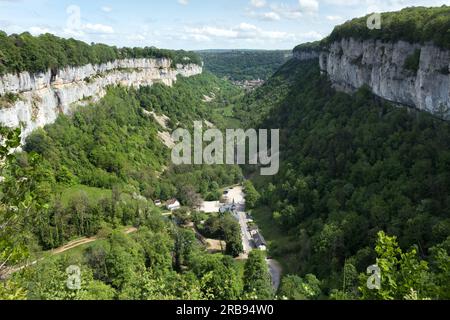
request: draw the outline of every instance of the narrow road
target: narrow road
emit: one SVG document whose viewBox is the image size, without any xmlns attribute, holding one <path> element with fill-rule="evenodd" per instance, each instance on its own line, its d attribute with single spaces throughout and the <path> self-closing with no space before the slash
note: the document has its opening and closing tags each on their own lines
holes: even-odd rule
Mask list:
<svg viewBox="0 0 450 320">
<path fill-rule="evenodd" d="M 252 238 L 248 230 L 247 219 L 245 211 L 245 197 L 242 186 L 238 186 L 233 188 L 229 191 L 227 196 L 228 198 L 228 203 L 232 204 L 233 202 L 236 206 L 237 218 L 239 222 L 241 230 L 241 237 L 243 242 L 243 246 L 244 252 L 241 256 L 242 259 L 247 259 L 249 253 L 253 250 L 252 242 Z"/>
<path fill-rule="evenodd" d="M 234 203 L 237 207 L 237 213 L 239 222 L 241 229 L 241 235 L 243 243 L 244 253 L 241 257 L 243 259 L 248 259 L 248 254 L 254 249 L 253 242 L 252 238 L 248 230 L 248 221 L 247 216 L 245 210 L 245 195 L 241 186 L 239 186 L 231 189 L 228 194 L 228 203 Z M 280 285 L 282 272 L 282 268 L 280 264 L 275 260 L 271 259 L 266 259 L 272 280 L 273 288 L 277 291 Z"/>
<path fill-rule="evenodd" d="M 238 215 L 240 227 L 241 227 L 241 235 L 243 243 L 244 255 L 246 256 L 243 258 L 248 258 L 248 254 L 250 253 L 252 249 L 251 236 L 248 230 L 246 219 L 246 215 L 245 212 L 239 211 L 238 211 L 237 215 Z"/>
</svg>

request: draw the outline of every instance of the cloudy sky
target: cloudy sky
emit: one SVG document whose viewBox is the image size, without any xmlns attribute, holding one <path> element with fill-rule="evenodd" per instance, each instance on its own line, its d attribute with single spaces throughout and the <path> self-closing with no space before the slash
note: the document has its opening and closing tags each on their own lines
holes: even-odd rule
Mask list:
<svg viewBox="0 0 450 320">
<path fill-rule="evenodd" d="M 48 32 L 64 37 L 72 37 L 88 42 L 100 42 L 120 46 L 154 46 L 173 49 L 257 48 L 262 49 L 290 49 L 300 43 L 317 40 L 329 34 L 335 25 L 352 18 L 374 12 L 391 11 L 410 6 L 439 6 L 445 4 L 450 5 L 450 0 L 163 0 L 113 0 L 109 1 L 93 0 L 0 0 L 0 29 L 10 34 L 28 31 L 35 35 Z"/>
</svg>

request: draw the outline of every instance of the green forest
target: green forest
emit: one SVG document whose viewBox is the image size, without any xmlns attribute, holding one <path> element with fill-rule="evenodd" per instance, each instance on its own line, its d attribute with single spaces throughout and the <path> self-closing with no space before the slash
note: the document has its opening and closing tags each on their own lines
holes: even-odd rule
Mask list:
<svg viewBox="0 0 450 320">
<path fill-rule="evenodd" d="M 450 225 L 450 151 L 450 125 L 423 112 L 413 112 L 380 101 L 365 87 L 352 96 L 334 91 L 325 76 L 320 75 L 317 60 L 308 62 L 289 62 L 265 85 L 246 98 L 246 107 L 241 108 L 250 125 L 265 128 L 281 128 L 282 169 L 278 175 L 271 179 L 256 176 L 249 171 L 261 196 L 253 212 L 270 241 L 269 254 L 283 262 L 285 272 L 293 274 L 284 278 L 281 291 L 288 290 L 295 297 L 294 283 L 314 282 L 326 297 L 340 299 L 407 299 L 413 297 L 421 299 L 448 299 L 450 291 L 449 283 Z M 365 289 L 366 268 L 376 262 L 383 268 L 382 290 L 375 292 Z"/>
<path fill-rule="evenodd" d="M 205 69 L 209 71 L 220 78 L 227 78 L 233 81 L 254 80 L 261 79 L 266 80 L 280 67 L 291 58 L 293 52 L 289 51 L 242 50 L 206 50 L 197 52 L 203 60 Z"/>
<path fill-rule="evenodd" d="M 397 12 L 381 13 L 382 29 L 372 29 L 367 28 L 367 20 L 370 15 L 363 17 L 354 19 L 336 27 L 331 34 L 325 41 L 327 43 L 351 37 L 358 39 L 379 39 L 385 41 L 392 41 L 403 40 L 412 43 L 424 43 L 431 42 L 443 48 L 450 49 L 450 6 L 445 6 L 432 8 L 418 7 L 407 8 Z"/>
<path fill-rule="evenodd" d="M 12 131 L 2 127 L 2 136 L 8 139 L 2 149 L 2 174 L 5 178 L 1 190 L 1 221 L 5 226 L 0 235 L 0 257 L 7 267 L 14 268 L 30 261 L 40 261 L 37 265 L 15 273 L 0 285 L 0 299 L 230 299 L 274 297 L 269 277 L 262 282 L 256 276 L 267 273 L 267 266 L 261 253 L 243 264 L 232 259 L 241 252 L 240 231 L 234 219 L 223 215 L 215 224 L 217 236 L 228 244 L 222 254 L 210 255 L 197 239 L 194 232 L 185 225 L 198 216 L 188 208 L 196 207 L 202 198 L 219 198 L 221 188 L 239 183 L 242 179 L 240 167 L 218 166 L 169 166 L 169 151 L 158 138 L 158 131 L 165 129 L 147 112 L 172 115 L 167 126 L 185 125 L 189 129 L 193 120 L 227 121 L 220 109 L 241 94 L 241 90 L 209 73 L 192 78 L 182 78 L 171 88 L 159 84 L 137 90 L 118 87 L 109 89 L 107 95 L 97 104 L 79 108 L 71 117 L 61 115 L 55 123 L 35 132 L 28 138 L 23 153 L 7 154 L 10 149 L 18 146 L 20 130 Z M 82 266 L 83 289 L 75 292 L 68 289 L 62 279 L 67 278 L 65 267 L 76 264 Z M 155 199 L 167 200 L 175 196 L 184 207 L 171 218 L 163 217 L 161 209 L 153 204 Z M 52 255 L 50 250 L 82 237 L 96 237 L 97 241 L 59 255 Z M 203 95 L 215 93 L 216 100 L 207 102 L 203 100 Z M 138 230 L 130 234 L 124 230 Z"/>
<path fill-rule="evenodd" d="M 81 41 L 73 39 L 66 39 L 55 36 L 51 34 L 45 34 L 35 37 L 26 32 L 21 34 L 13 34 L 8 36 L 5 32 L 0 31 L 0 75 L 25 71 L 34 73 L 39 72 L 44 72 L 50 69 L 56 70 L 69 66 L 81 66 L 89 64 L 100 64 L 113 61 L 118 59 L 139 58 L 168 58 L 172 60 L 173 65 L 191 63 L 201 65 L 200 57 L 194 53 L 181 50 L 177 51 L 160 49 L 154 47 L 136 48 L 119 48 L 102 44 L 87 44 Z"/>
<path fill-rule="evenodd" d="M 27 71 L 35 72 L 67 66 L 106 62 L 122 58 L 167 57 L 174 63 L 204 63 L 207 72 L 188 78 L 179 77 L 171 87 L 156 82 L 153 86 L 137 88 L 110 86 L 102 99 L 76 108 L 71 115 L 60 115 L 54 123 L 34 131 L 21 147 L 21 129 L 0 128 L 0 300 L 381 300 L 450 300 L 450 124 L 426 112 L 393 105 L 373 95 L 367 86 L 351 94 L 336 91 L 327 76 L 320 73 L 318 59 L 298 61 L 285 51 L 227 50 L 192 52 L 163 50 L 154 48 L 119 48 L 59 38 L 49 34 L 34 37 L 27 33 L 9 36 L 0 32 L 0 73 Z M 171 150 L 162 137 L 177 128 L 193 130 L 194 120 L 222 130 L 233 128 L 280 129 L 281 172 L 274 176 L 259 176 L 260 167 L 241 165 L 173 165 L 170 160 Z M 351 36 L 362 39 L 402 40 L 424 42 L 430 39 L 442 47 L 449 47 L 449 6 L 431 9 L 419 8 L 384 14 L 385 29 L 371 31 L 363 27 L 364 19 L 356 19 L 337 27 L 324 41 L 300 45 L 294 50 L 316 50 L 332 41 Z M 268 250 L 254 250 L 242 259 L 244 248 L 241 226 L 232 212 L 206 213 L 200 211 L 201 202 L 223 200 L 230 189 L 239 185 L 245 193 L 246 218 L 264 234 Z M 278 261 L 282 267 L 281 285 L 275 291 L 267 259 Z M 368 289 L 368 268 L 376 264 L 382 274 L 378 290 Z M 247 93 L 232 82 L 259 78 L 267 81 L 255 90 Z M 172 212 L 161 204 L 178 199 L 181 206 Z M 418 61 L 415 54 L 406 62 L 412 70 Z M 74 274 L 81 275 L 81 283 L 74 282 L 68 285 Z M 211 249 L 208 239 L 217 246 Z"/>
</svg>

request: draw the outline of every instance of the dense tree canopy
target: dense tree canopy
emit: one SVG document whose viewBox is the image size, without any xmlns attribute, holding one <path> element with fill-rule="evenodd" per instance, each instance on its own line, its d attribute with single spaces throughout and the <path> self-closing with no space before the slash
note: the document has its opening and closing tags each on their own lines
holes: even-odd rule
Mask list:
<svg viewBox="0 0 450 320">
<path fill-rule="evenodd" d="M 276 51 L 254 50 L 233 50 L 229 51 L 225 50 L 212 50 L 208 51 L 199 51 L 198 53 L 204 61 L 205 69 L 211 72 L 221 78 L 226 77 L 233 81 L 252 80 L 260 79 L 262 80 L 266 80 L 282 65 L 291 57 L 292 53 L 289 51 Z"/>
<path fill-rule="evenodd" d="M 450 7 L 445 5 L 441 7 L 426 8 L 424 7 L 417 7 L 407 8 L 397 12 L 382 13 L 382 28 L 370 30 L 367 26 L 367 20 L 369 16 L 354 19 L 336 27 L 329 37 L 327 41 L 331 42 L 345 38 L 370 39 L 379 39 L 389 41 L 403 40 L 413 43 L 423 43 L 431 41 L 437 45 L 444 48 L 450 49 Z"/>
<path fill-rule="evenodd" d="M 117 59 L 134 58 L 168 58 L 172 60 L 173 65 L 180 64 L 192 63 L 200 65 L 202 63 L 198 55 L 194 53 L 181 50 L 177 51 L 158 49 L 154 47 L 136 48 L 120 48 L 109 46 L 102 44 L 92 44 L 90 45 L 78 40 L 60 38 L 51 34 L 45 34 L 35 37 L 28 33 L 16 34 L 8 35 L 0 30 L 0 75 L 7 73 L 13 73 L 25 71 L 33 72 L 41 72 L 50 69 L 57 69 L 69 66 L 81 66 L 89 64 L 99 64 L 113 61 Z"/>
<path fill-rule="evenodd" d="M 331 289 L 342 287 L 344 266 L 355 268 L 354 275 L 363 271 L 376 260 L 374 249 L 378 231 L 383 230 L 397 237 L 400 247 L 406 250 L 415 245 L 421 257 L 429 257 L 435 246 L 442 247 L 450 233 L 450 197 L 449 154 L 450 126 L 425 112 L 410 112 L 375 99 L 369 90 L 364 88 L 353 96 L 333 91 L 325 77 L 320 76 L 316 61 L 304 62 L 291 62 L 285 66 L 264 86 L 245 99 L 249 103 L 242 110 L 248 114 L 248 122 L 264 128 L 281 128 L 281 172 L 272 178 L 254 178 L 256 188 L 261 194 L 260 207 L 267 206 L 274 216 L 268 217 L 289 240 L 281 246 L 275 240 L 270 247 L 271 254 L 287 263 L 289 272 L 301 275 L 313 274 L 323 281 L 321 287 L 329 294 Z M 444 250 L 440 253 L 445 256 L 449 252 Z M 433 257 L 427 263 L 436 263 Z M 402 291 L 396 298 L 406 294 Z"/>
</svg>

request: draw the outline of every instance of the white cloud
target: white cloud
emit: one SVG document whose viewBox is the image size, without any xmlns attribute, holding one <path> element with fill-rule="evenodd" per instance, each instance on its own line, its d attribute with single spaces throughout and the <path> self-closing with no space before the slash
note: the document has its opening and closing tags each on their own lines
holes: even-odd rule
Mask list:
<svg viewBox="0 0 450 320">
<path fill-rule="evenodd" d="M 185 27 L 183 32 L 179 32 L 177 38 L 183 40 L 194 40 L 200 42 L 220 41 L 222 43 L 236 43 L 236 41 L 242 41 L 251 44 L 257 44 L 264 45 L 265 42 L 278 43 L 283 43 L 288 42 L 293 44 L 308 41 L 317 40 L 322 38 L 322 35 L 316 32 L 311 32 L 295 34 L 290 32 L 270 30 L 263 29 L 255 25 L 245 22 L 239 24 L 232 27 L 217 27 L 213 26 L 193 27 Z"/>
<path fill-rule="evenodd" d="M 261 14 L 261 18 L 265 20 L 276 21 L 280 20 L 281 19 L 279 14 L 275 12 L 266 12 Z"/>
<path fill-rule="evenodd" d="M 259 20 L 268 21 L 277 21 L 281 20 L 281 18 L 279 14 L 273 11 L 260 13 L 252 11 L 247 14 L 250 17 L 255 18 Z"/>
<path fill-rule="evenodd" d="M 200 28 L 194 28 L 186 27 L 185 30 L 188 34 L 193 34 L 198 35 L 215 37 L 224 38 L 236 38 L 238 34 L 237 32 L 231 29 L 213 27 L 211 26 L 204 26 Z"/>
<path fill-rule="evenodd" d="M 142 41 L 146 40 L 146 37 L 144 35 L 140 34 L 131 34 L 127 36 L 128 41 L 129 40 L 136 41 Z"/>
<path fill-rule="evenodd" d="M 283 3 L 279 4 L 272 4 L 271 7 L 272 11 L 276 13 L 282 18 L 290 20 L 295 20 L 301 18 L 303 15 L 299 7 L 297 6 L 295 7 L 287 5 Z"/>
<path fill-rule="evenodd" d="M 111 7 L 107 6 L 105 6 L 101 7 L 101 9 L 102 11 L 107 13 L 112 12 L 113 9 Z"/>
<path fill-rule="evenodd" d="M 106 25 L 100 24 L 96 24 L 88 23 L 82 26 L 83 30 L 85 30 L 89 32 L 99 33 L 106 34 L 113 34 L 114 32 L 114 31 L 113 27 Z"/>
<path fill-rule="evenodd" d="M 326 19 L 330 21 L 336 22 L 337 21 L 341 21 L 345 20 L 340 16 L 336 16 L 330 15 L 325 17 L 327 18 Z"/>
<path fill-rule="evenodd" d="M 331 5 L 344 6 L 351 6 L 362 5 L 367 2 L 365 1 L 367 0 L 325 0 L 326 3 Z"/>
<path fill-rule="evenodd" d="M 34 26 L 30 28 L 29 31 L 32 35 L 36 36 L 47 33 L 52 33 L 52 31 L 50 29 L 43 27 L 38 26 Z"/>
<path fill-rule="evenodd" d="M 178 3 L 182 5 L 188 5 L 189 4 L 189 0 L 178 0 Z"/>
<path fill-rule="evenodd" d="M 260 8 L 267 6 L 265 5 L 267 4 L 265 0 L 251 0 L 251 4 L 253 7 Z"/>
<path fill-rule="evenodd" d="M 300 10 L 301 8 L 302 12 L 309 13 L 309 14 L 318 12 L 319 10 L 319 4 L 318 0 L 299 0 Z"/>
</svg>

